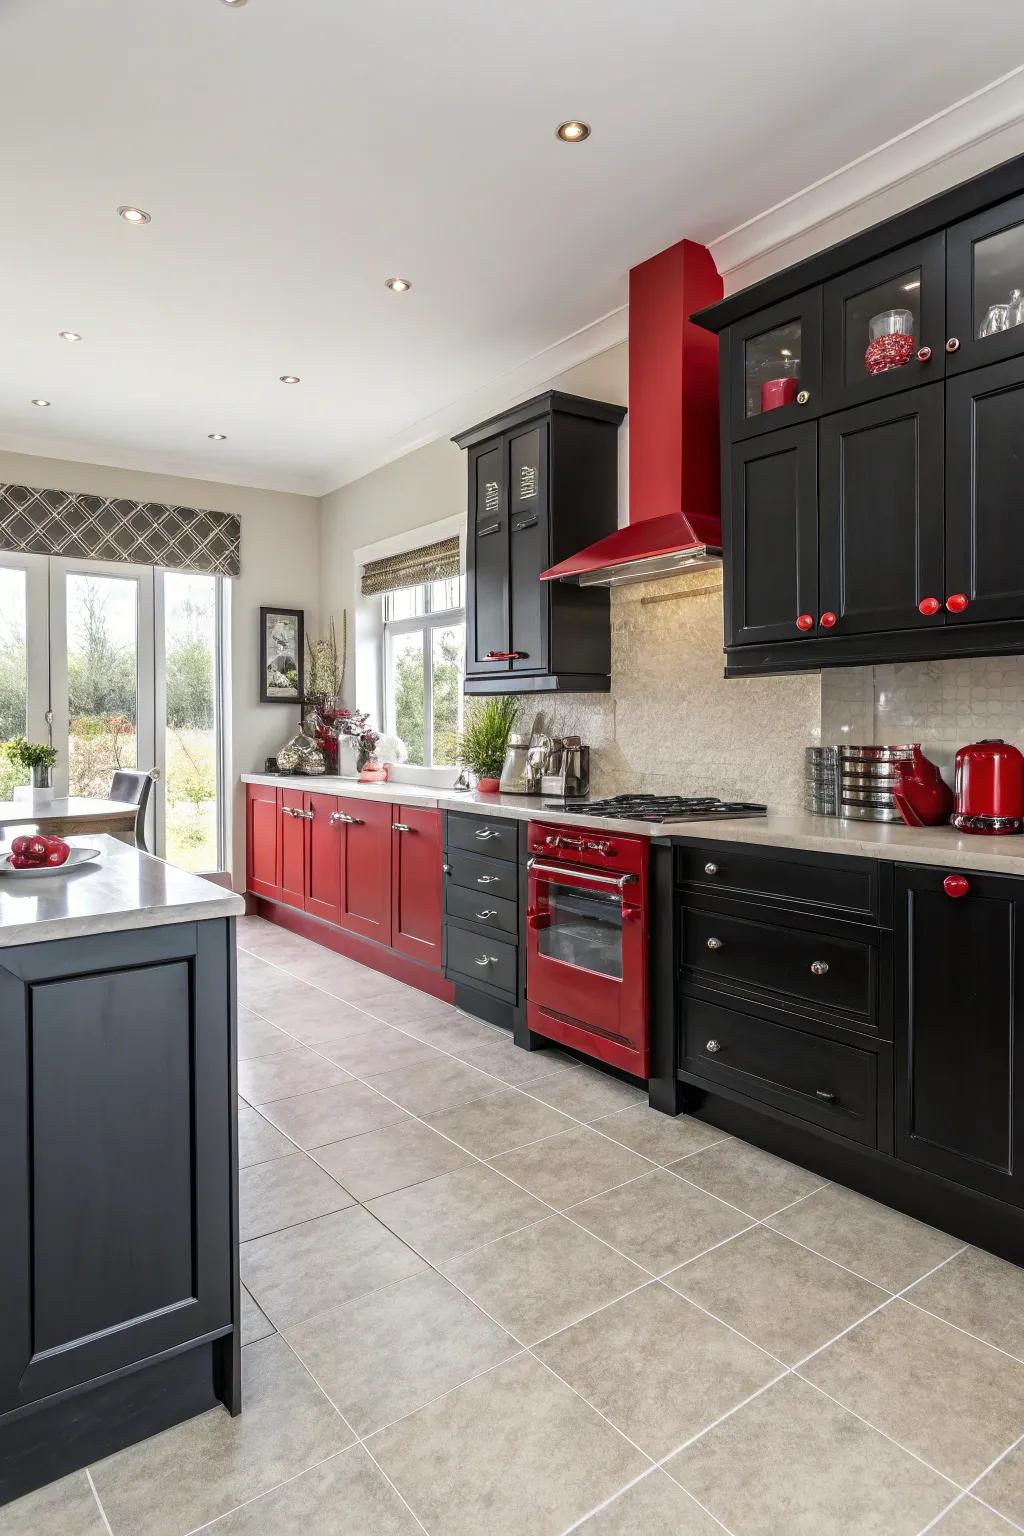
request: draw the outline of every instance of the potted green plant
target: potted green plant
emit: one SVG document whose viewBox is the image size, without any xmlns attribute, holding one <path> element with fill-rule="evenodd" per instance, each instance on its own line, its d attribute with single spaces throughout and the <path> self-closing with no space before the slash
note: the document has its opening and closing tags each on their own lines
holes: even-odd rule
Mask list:
<svg viewBox="0 0 1024 1536">
<path fill-rule="evenodd" d="M 49 744 L 31 743 L 21 736 L 16 736 L 4 743 L 2 748 L 7 758 L 15 765 L 29 771 L 31 787 L 35 790 L 47 790 L 51 789 L 52 770 L 57 758 L 57 750 Z"/>
<path fill-rule="evenodd" d="M 497 695 L 473 700 L 467 703 L 463 729 L 458 741 L 457 760 L 460 766 L 470 769 L 478 776 L 477 789 L 484 793 L 497 793 L 509 736 L 516 727 L 519 711 L 519 701 L 512 695 Z"/>
</svg>

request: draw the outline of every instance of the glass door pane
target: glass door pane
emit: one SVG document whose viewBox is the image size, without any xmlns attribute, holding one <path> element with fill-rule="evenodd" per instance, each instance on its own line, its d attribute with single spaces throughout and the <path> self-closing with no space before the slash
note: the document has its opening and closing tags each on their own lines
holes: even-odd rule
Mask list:
<svg viewBox="0 0 1024 1536">
<path fill-rule="evenodd" d="M 409 764 L 421 765 L 425 763 L 426 730 L 424 674 L 424 637 L 422 629 L 390 635 L 386 685 L 388 730 L 399 737 L 407 747 Z"/>
<path fill-rule="evenodd" d="M 744 346 L 745 409 L 748 419 L 796 402 L 800 387 L 802 342 L 802 327 L 800 319 L 793 319 L 746 340 Z"/>
<path fill-rule="evenodd" d="M 27 577 L 24 569 L 0 567 L 0 743 L 27 734 L 27 708 L 28 686 L 26 612 Z M 28 772 L 9 762 L 5 756 L 0 756 L 0 800 L 10 800 L 15 786 L 28 783 Z"/>
<path fill-rule="evenodd" d="M 163 577 L 164 719 L 164 857 L 173 864 L 194 871 L 212 872 L 220 867 L 218 796 L 219 762 L 218 737 L 217 635 L 218 621 L 216 576 L 166 571 Z"/>
<path fill-rule="evenodd" d="M 574 968 L 596 973 L 617 980 L 622 979 L 622 895 L 580 889 L 562 885 L 552 880 L 545 882 L 547 901 L 543 924 L 538 928 L 537 946 L 540 954 Z"/>
<path fill-rule="evenodd" d="M 434 628 L 432 632 L 432 668 L 431 672 L 433 749 L 432 762 L 433 766 L 450 766 L 455 764 L 458 735 L 462 731 L 464 697 L 462 687 L 465 650 L 465 623 L 460 622 Z"/>
<path fill-rule="evenodd" d="M 139 703 L 137 585 L 134 580 L 75 572 L 66 577 L 67 693 L 69 725 L 68 759 L 69 791 L 72 795 L 103 797 L 108 793 L 112 774 L 117 768 L 138 768 L 138 707 Z"/>
<path fill-rule="evenodd" d="M 921 297 L 922 275 L 919 268 L 893 276 L 889 280 L 849 297 L 845 302 L 844 325 L 845 347 L 845 379 L 849 385 L 904 367 L 914 361 L 921 334 Z"/>
</svg>

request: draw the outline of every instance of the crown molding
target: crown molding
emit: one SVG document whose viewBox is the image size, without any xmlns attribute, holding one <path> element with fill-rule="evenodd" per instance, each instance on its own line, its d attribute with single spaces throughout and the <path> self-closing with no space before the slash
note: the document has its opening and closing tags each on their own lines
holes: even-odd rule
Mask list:
<svg viewBox="0 0 1024 1536">
<path fill-rule="evenodd" d="M 1019 67 L 710 242 L 710 248 L 730 294 L 1024 151 L 1024 66 Z"/>
<path fill-rule="evenodd" d="M 390 437 L 339 461 L 329 484 L 321 491 L 324 496 L 425 445 L 450 435 L 476 420 L 483 420 L 513 406 L 550 385 L 552 381 L 582 363 L 626 341 L 628 334 L 628 305 L 623 305 L 536 353 L 492 381 L 445 404 L 441 409 L 412 423 Z"/>
</svg>

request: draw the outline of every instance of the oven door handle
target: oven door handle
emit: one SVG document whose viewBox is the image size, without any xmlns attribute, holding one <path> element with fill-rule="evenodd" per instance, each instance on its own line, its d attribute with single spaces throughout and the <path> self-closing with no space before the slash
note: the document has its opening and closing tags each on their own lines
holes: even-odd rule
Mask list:
<svg viewBox="0 0 1024 1536">
<path fill-rule="evenodd" d="M 637 875 L 629 873 L 616 876 L 604 875 L 584 869 L 558 867 L 540 863 L 535 859 L 529 859 L 527 867 L 531 874 L 558 880 L 576 880 L 621 889 L 629 884 L 636 883 Z"/>
</svg>

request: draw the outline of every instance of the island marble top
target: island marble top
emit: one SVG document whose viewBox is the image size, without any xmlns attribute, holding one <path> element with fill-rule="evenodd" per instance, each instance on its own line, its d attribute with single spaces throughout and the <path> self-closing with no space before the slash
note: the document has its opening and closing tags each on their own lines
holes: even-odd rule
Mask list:
<svg viewBox="0 0 1024 1536">
<path fill-rule="evenodd" d="M 71 835 L 66 839 L 74 847 L 99 847 L 102 858 L 66 874 L 26 880 L 0 875 L 0 947 L 243 915 L 244 899 L 200 877 L 177 868 L 105 834 Z"/>
</svg>

